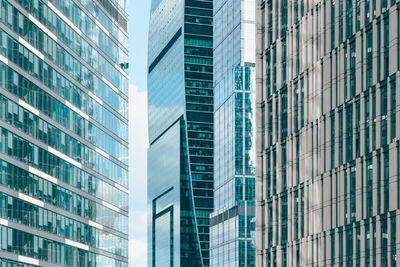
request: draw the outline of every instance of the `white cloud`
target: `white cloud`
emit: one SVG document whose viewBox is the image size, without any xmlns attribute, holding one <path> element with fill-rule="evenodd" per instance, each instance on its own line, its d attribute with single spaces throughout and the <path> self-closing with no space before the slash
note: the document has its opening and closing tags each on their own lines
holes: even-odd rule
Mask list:
<svg viewBox="0 0 400 267">
<path fill-rule="evenodd" d="M 129 231 L 130 235 L 129 240 L 129 265 L 136 267 L 147 267 L 147 151 L 148 145 L 147 122 L 147 92 L 138 90 L 135 86 L 130 85 L 129 90 L 130 94 L 129 116 L 129 132 L 130 136 L 129 143 L 129 157 L 130 172 L 129 176 L 130 186 L 129 205 L 130 209 L 129 216 Z"/>
</svg>

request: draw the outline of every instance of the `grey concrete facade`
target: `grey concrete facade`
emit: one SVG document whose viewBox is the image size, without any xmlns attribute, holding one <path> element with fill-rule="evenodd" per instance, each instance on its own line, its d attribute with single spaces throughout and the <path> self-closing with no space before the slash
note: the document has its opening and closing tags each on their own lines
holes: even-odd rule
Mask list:
<svg viewBox="0 0 400 267">
<path fill-rule="evenodd" d="M 256 25 L 257 44 L 256 75 L 257 167 L 256 176 L 256 266 L 396 266 L 400 245 L 400 184 L 399 143 L 400 123 L 398 114 L 400 101 L 399 26 L 400 22 L 399 1 L 361 0 L 293 1 L 289 0 L 259 1 L 257 3 Z"/>
</svg>

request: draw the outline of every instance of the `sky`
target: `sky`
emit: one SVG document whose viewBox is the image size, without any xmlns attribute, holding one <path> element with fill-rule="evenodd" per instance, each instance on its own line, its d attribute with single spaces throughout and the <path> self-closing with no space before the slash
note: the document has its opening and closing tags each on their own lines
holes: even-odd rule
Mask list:
<svg viewBox="0 0 400 267">
<path fill-rule="evenodd" d="M 147 267 L 147 149 L 148 145 L 147 126 L 147 42 L 150 7 L 151 0 L 128 0 L 129 26 L 128 24 L 129 36 L 129 73 L 130 77 L 129 98 L 129 170 L 129 187 L 130 191 L 129 198 L 129 267 Z"/>
</svg>

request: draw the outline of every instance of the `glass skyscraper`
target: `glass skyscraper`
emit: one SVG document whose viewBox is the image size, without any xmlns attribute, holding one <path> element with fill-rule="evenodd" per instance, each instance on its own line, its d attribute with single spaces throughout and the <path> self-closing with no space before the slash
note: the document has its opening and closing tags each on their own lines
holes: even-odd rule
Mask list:
<svg viewBox="0 0 400 267">
<path fill-rule="evenodd" d="M 211 215 L 210 224 L 211 258 L 211 266 L 255 266 L 255 132 L 254 115 L 255 103 L 254 99 L 255 81 L 255 0 L 214 0 L 214 142 L 214 211 Z"/>
<path fill-rule="evenodd" d="M 257 131 L 256 220 L 257 244 L 256 261 L 258 266 L 398 266 L 399 257 L 400 189 L 400 124 L 399 120 L 400 82 L 400 18 L 399 1 L 377 0 L 335 0 L 319 1 L 257 0 Z"/>
<path fill-rule="evenodd" d="M 0 266 L 128 266 L 128 124 L 127 25 L 126 0 L 1 0 L 0 25 Z"/>
<path fill-rule="evenodd" d="M 148 153 L 148 266 L 209 266 L 209 215 L 213 209 L 213 40 L 213 4 L 212 0 L 152 0 L 149 33 L 148 70 L 148 95 L 149 137 L 150 145 Z"/>
</svg>

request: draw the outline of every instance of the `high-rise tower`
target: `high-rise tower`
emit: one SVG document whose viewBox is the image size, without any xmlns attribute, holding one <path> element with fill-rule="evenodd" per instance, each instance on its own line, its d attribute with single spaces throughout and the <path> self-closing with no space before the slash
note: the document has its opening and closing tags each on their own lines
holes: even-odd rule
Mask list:
<svg viewBox="0 0 400 267">
<path fill-rule="evenodd" d="M 149 136 L 150 146 L 148 154 L 148 266 L 209 266 L 209 216 L 213 207 L 213 128 L 213 33 L 212 18 L 213 0 L 152 0 L 149 33 L 148 72 L 148 96 Z"/>
<path fill-rule="evenodd" d="M 230 0 L 224 1 L 214 0 L 214 159 L 214 210 L 210 222 L 211 260 L 211 266 L 255 266 L 255 140 L 255 98 L 255 0 Z"/>
<path fill-rule="evenodd" d="M 128 130 L 127 19 L 126 0 L 93 1 L 57 0 L 5 0 L 1 2 L 0 23 L 0 265 L 14 266 L 23 263 L 27 266 L 128 266 Z"/>
<path fill-rule="evenodd" d="M 398 113 L 400 100 L 399 28 L 400 16 L 398 1 L 376 0 L 336 0 L 318 1 L 258 0 L 257 5 L 257 153 L 256 196 L 257 266 L 397 266 L 399 248 L 400 197 L 399 146 L 400 126 Z"/>
</svg>

